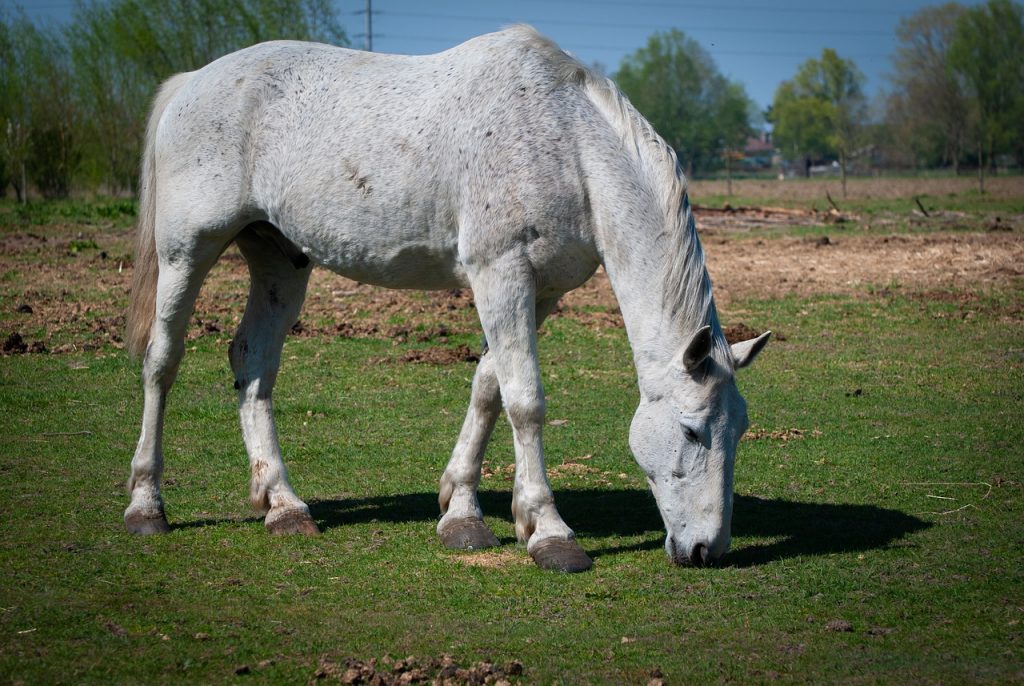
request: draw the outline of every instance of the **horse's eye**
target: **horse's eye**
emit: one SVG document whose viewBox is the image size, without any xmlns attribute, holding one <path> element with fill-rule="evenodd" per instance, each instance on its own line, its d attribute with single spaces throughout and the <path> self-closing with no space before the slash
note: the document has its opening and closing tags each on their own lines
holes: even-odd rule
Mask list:
<svg viewBox="0 0 1024 686">
<path fill-rule="evenodd" d="M 691 443 L 698 443 L 700 440 L 698 435 L 696 431 L 689 427 L 684 427 L 684 434 L 687 441 Z"/>
</svg>

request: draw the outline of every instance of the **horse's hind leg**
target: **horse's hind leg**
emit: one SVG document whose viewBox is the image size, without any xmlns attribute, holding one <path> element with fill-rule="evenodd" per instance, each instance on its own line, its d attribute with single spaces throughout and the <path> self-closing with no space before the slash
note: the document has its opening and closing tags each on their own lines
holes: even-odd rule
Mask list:
<svg viewBox="0 0 1024 686">
<path fill-rule="evenodd" d="M 289 484 L 279 445 L 273 414 L 271 394 L 277 376 L 284 339 L 298 317 L 304 299 L 311 268 L 308 264 L 289 259 L 281 245 L 289 245 L 280 235 L 277 242 L 264 237 L 275 230 L 268 225 L 259 230 L 249 227 L 240 233 L 236 241 L 248 264 L 251 278 L 249 298 L 243 319 L 230 348 L 229 356 L 239 394 L 239 411 L 243 436 L 250 462 L 251 474 L 250 499 L 255 508 L 266 513 L 265 525 L 270 532 L 276 534 L 301 533 L 310 535 L 319 533 L 306 504 L 296 496 Z"/>
<path fill-rule="evenodd" d="M 470 403 L 460 434 L 440 483 L 439 502 L 443 516 L 437 525 L 437 532 L 443 544 L 450 548 L 473 550 L 497 546 L 499 541 L 484 523 L 477 495 L 483 459 L 489 439 L 501 410 L 501 398 L 498 379 L 494 366 L 494 356 L 486 352 L 479 362 L 473 379 Z M 537 303 L 536 318 L 538 326 L 557 304 L 557 297 Z"/>
<path fill-rule="evenodd" d="M 220 245 L 198 248 L 186 259 L 177 264 L 160 261 L 156 297 L 155 318 L 150 330 L 150 336 L 143 363 L 144 408 L 141 435 L 131 464 L 132 472 L 128 485 L 131 501 L 124 515 L 126 526 L 132 533 L 145 534 L 164 533 L 169 531 L 160 491 L 160 481 L 163 467 L 162 436 L 166 398 L 175 378 L 184 350 L 185 333 L 194 303 L 206 274 L 219 255 Z"/>
</svg>

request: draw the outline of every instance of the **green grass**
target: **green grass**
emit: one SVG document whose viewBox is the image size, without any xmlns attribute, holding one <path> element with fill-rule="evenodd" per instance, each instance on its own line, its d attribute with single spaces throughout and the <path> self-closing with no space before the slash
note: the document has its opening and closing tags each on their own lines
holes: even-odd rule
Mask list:
<svg viewBox="0 0 1024 686">
<path fill-rule="evenodd" d="M 436 485 L 461 422 L 473 367 L 369 363 L 370 358 L 396 358 L 404 349 L 382 340 L 290 340 L 274 401 L 292 482 L 325 532 L 317 539 L 269 537 L 247 505 L 247 470 L 223 342 L 209 336 L 194 343 L 172 395 L 167 421 L 165 498 L 173 532 L 165 537 L 137 538 L 122 530 L 123 487 L 142 409 L 136 368 L 118 352 L 6 357 L 0 365 L 0 679 L 28 683 L 220 683 L 231 679 L 297 684 L 312 679 L 320 656 L 391 657 L 453 655 L 458 662 L 522 660 L 528 683 L 643 683 L 659 668 L 668 683 L 710 681 L 1005 682 L 1021 679 L 1024 570 L 1020 447 L 1024 442 L 1024 358 L 1019 321 L 1003 316 L 1020 292 L 983 294 L 967 317 L 963 305 L 878 292 L 860 297 L 742 303 L 748 324 L 783 334 L 740 379 L 756 433 L 739 447 L 733 550 L 719 569 L 673 568 L 662 550 L 663 526 L 625 441 L 636 396 L 629 348 L 621 332 L 594 333 L 568 319 L 554 318 L 541 342 L 550 418 L 568 421 L 546 429 L 549 467 L 590 455 L 591 473 L 554 479 L 557 503 L 596 565 L 590 573 L 569 576 L 539 571 L 515 543 L 509 511 L 511 483 L 499 476 L 484 480 L 483 506 L 506 551 L 495 568 L 473 567 L 435 541 Z M 487 459 L 497 467 L 512 462 L 509 430 L 500 424 Z"/>
<path fill-rule="evenodd" d="M 101 197 L 90 200 L 74 199 L 43 201 L 32 201 L 23 204 L 7 199 L 0 199 L 0 227 L 28 230 L 35 230 L 49 225 L 73 223 L 84 227 L 102 225 L 126 228 L 134 225 L 137 209 L 137 203 L 134 199 Z"/>
</svg>

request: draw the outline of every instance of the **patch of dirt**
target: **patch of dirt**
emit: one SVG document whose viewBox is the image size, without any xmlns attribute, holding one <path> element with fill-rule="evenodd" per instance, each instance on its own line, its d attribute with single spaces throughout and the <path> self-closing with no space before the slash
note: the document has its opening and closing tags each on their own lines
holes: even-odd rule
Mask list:
<svg viewBox="0 0 1024 686">
<path fill-rule="evenodd" d="M 974 176 L 939 178 L 853 178 L 848 185 L 847 199 L 902 199 L 928 195 L 937 196 L 972 194 L 976 192 L 977 182 Z M 808 180 L 749 179 L 733 181 L 733 193 L 740 197 L 771 198 L 781 201 L 812 202 L 820 200 L 819 209 L 828 207 L 826 192 L 842 207 L 843 199 L 841 184 L 839 177 L 822 177 Z M 1021 194 L 1020 176 L 997 176 L 986 178 L 986 194 L 998 199 L 1019 198 Z M 713 195 L 725 196 L 727 192 L 727 182 L 723 180 L 691 180 L 688 185 L 691 198 L 698 200 L 703 197 Z"/>
<path fill-rule="evenodd" d="M 744 434 L 741 439 L 742 441 L 765 440 L 765 439 L 786 442 L 793 440 L 803 439 L 808 436 L 817 438 L 822 435 L 821 431 L 816 429 L 809 432 L 805 430 L 797 428 L 791 428 L 779 430 L 769 430 L 753 425 Z"/>
<path fill-rule="evenodd" d="M 467 566 L 494 569 L 503 568 L 512 565 L 528 565 L 533 564 L 532 559 L 521 550 L 506 550 L 491 550 L 462 553 L 456 553 L 451 557 L 457 562 Z"/>
<path fill-rule="evenodd" d="M 444 686 L 492 684 L 496 686 L 518 682 L 524 671 L 522 663 L 516 660 L 500 665 L 486 661 L 474 663 L 466 668 L 461 666 L 448 654 L 436 658 L 422 659 L 412 656 L 395 661 L 387 657 L 380 660 L 372 659 L 366 662 L 350 657 L 339 658 L 326 655 L 320 658 L 318 667 L 311 680 L 311 684 L 321 683 L 364 684 L 375 686 L 394 686 L 427 682 Z"/>
<path fill-rule="evenodd" d="M 741 322 L 737 324 L 723 327 L 723 332 L 728 343 L 732 344 L 752 339 L 763 333 L 751 327 L 745 323 Z"/>
<path fill-rule="evenodd" d="M 965 318 L 990 303 L 979 302 L 978 292 L 1024 288 L 1024 220 L 1019 216 L 999 218 L 999 231 L 898 233 L 891 235 L 860 231 L 856 222 L 837 225 L 825 238 L 756 238 L 756 231 L 767 226 L 791 226 L 799 212 L 821 225 L 820 212 L 789 211 L 782 208 L 737 208 L 717 213 L 705 210 L 696 214 L 722 320 L 730 342 L 748 339 L 761 332 L 732 314 L 733 307 L 744 300 L 833 294 L 880 297 L 896 294 L 930 300 L 955 299 Z M 132 231 L 54 224 L 32 232 L 0 233 L 0 354 L 59 353 L 109 346 L 121 349 L 130 274 Z M 292 336 L 332 338 L 368 337 L 391 340 L 397 345 L 430 342 L 434 347 L 407 350 L 391 360 L 401 363 L 453 364 L 475 360 L 479 350 L 448 344 L 450 337 L 480 333 L 472 292 L 468 288 L 433 292 L 391 291 L 348 280 L 323 270 L 314 271 L 301 319 L 292 330 Z M 212 335 L 227 343 L 237 327 L 244 309 L 248 288 L 248 274 L 242 256 L 232 246 L 213 269 L 198 300 L 189 339 Z M 605 272 L 600 268 L 591 280 L 565 297 L 551 318 L 568 317 L 593 330 L 621 329 L 624 322 Z M 1010 299 L 997 314 L 1010 321 L 1024 320 L 1024 298 Z M 949 220 L 976 226 L 985 218 L 966 215 Z M 944 228 L 949 218 L 921 216 L 920 220 Z M 875 185 L 857 184 L 860 193 Z"/>
<path fill-rule="evenodd" d="M 704 240 L 708 269 L 714 284 L 716 301 L 727 310 L 730 304 L 740 299 L 833 294 L 864 294 L 869 287 L 896 287 L 912 293 L 938 290 L 971 292 L 1005 287 L 1024 276 L 1024 239 L 1016 233 L 964 233 L 879 236 L 839 233 L 825 243 L 817 239 L 787 238 L 756 240 L 734 240 L 712 236 Z"/>
<path fill-rule="evenodd" d="M 462 362 L 478 362 L 480 358 L 479 354 L 472 352 L 467 345 L 461 344 L 454 347 L 444 348 L 438 347 L 410 350 L 397 358 L 400 362 L 442 365 L 454 364 Z"/>
</svg>

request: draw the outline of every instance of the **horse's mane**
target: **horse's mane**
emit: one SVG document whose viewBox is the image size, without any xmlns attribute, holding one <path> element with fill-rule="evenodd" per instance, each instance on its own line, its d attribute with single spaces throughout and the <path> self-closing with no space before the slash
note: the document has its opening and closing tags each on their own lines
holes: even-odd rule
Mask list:
<svg viewBox="0 0 1024 686">
<path fill-rule="evenodd" d="M 637 161 L 637 169 L 647 176 L 652 188 L 657 189 L 662 198 L 665 221 L 656 243 L 664 246 L 665 254 L 662 295 L 664 308 L 668 311 L 673 325 L 681 329 L 684 336 L 705 325 L 712 326 L 715 359 L 732 366 L 732 357 L 718 321 L 711 283 L 687 194 L 687 183 L 674 149 L 665 142 L 618 88 L 612 80 L 595 73 L 529 26 L 517 26 L 527 41 L 547 58 L 563 82 L 581 85 L 609 123 L 619 135 L 627 152 Z"/>
</svg>

